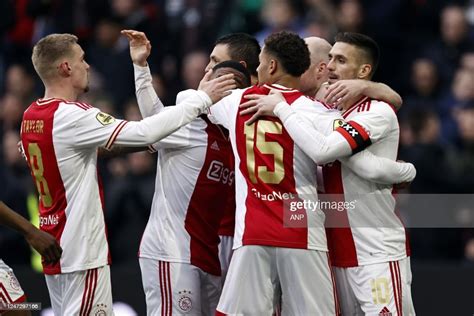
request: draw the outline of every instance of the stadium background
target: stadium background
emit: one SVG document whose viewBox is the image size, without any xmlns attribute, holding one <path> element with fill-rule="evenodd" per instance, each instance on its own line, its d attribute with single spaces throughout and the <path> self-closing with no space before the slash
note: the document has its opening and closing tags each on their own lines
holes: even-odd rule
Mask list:
<svg viewBox="0 0 474 316">
<path fill-rule="evenodd" d="M 383 55 L 374 80 L 384 82 L 401 94 L 405 103 L 399 114 L 401 129 L 400 158 L 415 164 L 418 174 L 408 191 L 414 194 L 472 194 L 474 190 L 474 1 L 412 0 L 227 0 L 1 0 L 0 8 L 0 178 L 3 183 L 0 198 L 24 216 L 37 221 L 35 189 L 24 162 L 16 150 L 22 113 L 31 102 L 42 95 L 42 86 L 31 65 L 31 48 L 38 39 L 47 34 L 66 32 L 77 34 L 91 68 L 91 91 L 81 99 L 116 116 L 138 121 L 140 116 L 134 96 L 133 70 L 126 40 L 120 36 L 120 30 L 126 28 L 144 31 L 151 40 L 153 48 L 149 63 L 153 73 L 155 88 L 165 104 L 173 104 L 176 93 L 182 89 L 197 87 L 214 41 L 221 35 L 238 31 L 254 34 L 260 42 L 271 32 L 283 29 L 293 30 L 303 36 L 321 36 L 332 42 L 337 31 L 355 31 L 371 35 L 379 44 Z M 459 218 L 461 228 L 432 227 L 410 229 L 412 250 L 413 292 L 415 307 L 419 315 L 472 315 L 474 311 L 474 228 L 471 205 L 464 205 L 464 217 L 458 209 L 446 207 L 447 216 Z M 149 214 L 154 185 L 155 157 L 145 152 L 125 156 L 100 159 L 100 168 L 105 187 L 106 215 L 113 258 L 112 275 L 114 299 L 131 305 L 140 316 L 146 312 L 137 257 L 138 244 Z M 43 308 L 50 305 L 43 276 L 35 271 L 38 262 L 20 235 L 0 227 L 0 258 L 13 267 L 31 302 L 43 302 Z"/>
</svg>

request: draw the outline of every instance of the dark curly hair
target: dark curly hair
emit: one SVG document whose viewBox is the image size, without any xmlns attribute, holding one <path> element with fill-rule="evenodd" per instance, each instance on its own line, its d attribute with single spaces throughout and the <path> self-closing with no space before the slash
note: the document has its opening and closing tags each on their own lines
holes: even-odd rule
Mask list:
<svg viewBox="0 0 474 316">
<path fill-rule="evenodd" d="M 264 51 L 274 56 L 281 64 L 286 72 L 291 75 L 297 77 L 301 76 L 310 66 L 310 53 L 306 43 L 301 37 L 294 33 L 285 31 L 274 33 L 267 37 L 264 42 Z"/>
</svg>

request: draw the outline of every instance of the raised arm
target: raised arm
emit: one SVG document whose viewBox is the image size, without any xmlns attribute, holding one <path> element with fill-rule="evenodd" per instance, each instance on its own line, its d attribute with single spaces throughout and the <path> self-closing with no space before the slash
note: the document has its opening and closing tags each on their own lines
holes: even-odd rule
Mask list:
<svg viewBox="0 0 474 316">
<path fill-rule="evenodd" d="M 32 247 L 39 252 L 47 263 L 53 263 L 58 261 L 61 256 L 62 250 L 54 237 L 49 234 L 38 229 L 22 216 L 18 214 L 1 201 L 0 202 L 0 224 L 4 225 L 14 230 L 23 235 L 26 240 L 30 245 Z"/>
<path fill-rule="evenodd" d="M 340 80 L 326 87 L 325 95 L 323 101 L 328 104 L 333 104 L 341 108 L 347 100 L 352 100 L 358 97 L 367 96 L 373 99 L 385 101 L 385 102 L 394 106 L 398 110 L 402 104 L 402 99 L 400 95 L 388 86 L 386 84 L 359 79 L 351 79 L 347 80 Z"/>
<path fill-rule="evenodd" d="M 150 70 L 148 66 L 147 59 L 151 52 L 151 44 L 144 33 L 132 30 L 123 30 L 121 33 L 126 36 L 129 42 L 130 50 L 130 54 L 134 67 L 135 87 L 137 100 L 142 117 L 148 117 L 161 111 L 164 107 L 164 106 L 155 91 L 152 84 L 152 78 Z"/>
</svg>

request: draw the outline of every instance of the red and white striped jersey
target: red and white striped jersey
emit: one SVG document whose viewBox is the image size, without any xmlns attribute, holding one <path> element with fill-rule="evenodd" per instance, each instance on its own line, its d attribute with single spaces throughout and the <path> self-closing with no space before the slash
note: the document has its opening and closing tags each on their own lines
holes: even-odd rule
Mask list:
<svg viewBox="0 0 474 316">
<path fill-rule="evenodd" d="M 240 115 L 239 104 L 245 102 L 243 96 L 249 94 L 268 94 L 271 89 L 279 89 L 293 109 L 304 109 L 321 113 L 329 111 L 325 106 L 302 95 L 299 91 L 277 86 L 262 85 L 242 90 L 234 90 L 231 95 L 223 99 L 210 109 L 210 119 L 226 127 L 229 131 L 235 159 L 236 181 L 236 222 L 234 240 L 234 249 L 244 245 L 259 245 L 279 247 L 311 249 L 327 251 L 327 246 L 324 228 L 324 214 L 320 211 L 303 210 L 306 222 L 304 227 L 284 227 L 284 210 L 288 203 L 299 196 L 317 197 L 316 182 L 316 164 L 296 146 L 279 119 L 272 117 L 263 117 L 251 125 L 245 125 L 251 115 Z"/>
<path fill-rule="evenodd" d="M 338 161 L 323 167 L 323 173 L 325 193 L 334 194 L 342 194 L 346 202 L 355 201 L 354 208 L 334 215 L 334 218 L 328 217 L 328 222 L 334 221 L 336 227 L 329 227 L 327 233 L 332 265 L 339 267 L 348 267 L 400 260 L 409 255 L 408 245 L 405 230 L 399 218 L 395 212 L 395 199 L 392 193 L 392 185 L 379 184 L 361 177 L 356 174 L 346 166 Z M 399 127 L 397 117 L 392 107 L 386 103 L 364 97 L 343 113 L 344 125 L 336 129 L 347 141 L 355 153 L 365 148 L 376 156 L 396 160 L 399 140 Z"/>
<path fill-rule="evenodd" d="M 110 263 L 109 249 L 106 238 L 106 231 L 103 212 L 103 199 L 97 169 L 97 147 L 111 148 L 115 144 L 129 146 L 145 146 L 164 137 L 199 115 L 212 102 L 201 93 L 190 98 L 189 102 L 164 115 L 155 116 L 139 122 L 130 122 L 117 119 L 87 104 L 56 99 L 41 99 L 31 104 L 24 113 L 21 128 L 21 141 L 33 179 L 36 184 L 40 197 L 39 209 L 40 215 L 40 229 L 54 235 L 63 249 L 60 261 L 54 265 L 48 264 L 43 265 L 45 274 L 57 274 L 96 268 Z"/>
<path fill-rule="evenodd" d="M 213 124 L 203 115 L 169 136 L 154 144 L 153 148 L 158 152 L 155 190 L 149 219 L 140 246 L 139 257 L 174 262 L 189 263 L 213 275 L 220 275 L 221 271 L 218 254 L 218 245 L 220 241 L 218 233 L 219 227 L 224 214 L 235 210 L 235 204 L 231 203 L 234 195 L 234 171 L 231 147 L 227 131 L 221 126 Z M 137 98 L 142 115 L 146 116 L 169 109 L 163 107 L 152 86 L 148 67 L 139 67 L 135 65 L 135 71 Z M 178 94 L 177 101 L 185 100 L 191 91 L 187 90 Z"/>
</svg>

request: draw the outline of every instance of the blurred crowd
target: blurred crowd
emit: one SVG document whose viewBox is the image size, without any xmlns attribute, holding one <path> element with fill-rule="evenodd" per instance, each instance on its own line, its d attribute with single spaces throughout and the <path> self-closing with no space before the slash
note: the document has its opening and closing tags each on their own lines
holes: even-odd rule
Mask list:
<svg viewBox="0 0 474 316">
<path fill-rule="evenodd" d="M 4 183 L 0 198 L 23 215 L 34 220 L 36 209 L 35 189 L 25 164 L 17 149 L 22 112 L 35 100 L 43 95 L 42 86 L 32 67 L 31 50 L 36 41 L 47 34 L 68 32 L 78 36 L 91 68 L 91 88 L 82 100 L 118 117 L 134 120 L 141 119 L 134 95 L 133 67 L 130 60 L 127 40 L 120 35 L 121 29 L 134 29 L 146 32 L 153 46 L 149 62 L 153 75 L 155 89 L 165 104 L 173 104 L 177 92 L 189 88 L 196 88 L 208 62 L 208 56 L 214 42 L 219 36 L 232 32 L 245 32 L 255 35 L 260 42 L 270 33 L 284 29 L 291 30 L 303 36 L 320 36 L 332 43 L 335 34 L 340 31 L 362 32 L 372 37 L 380 44 L 382 57 L 374 80 L 388 84 L 403 96 L 404 103 L 399 115 L 401 134 L 399 158 L 414 163 L 419 173 L 409 189 L 412 193 L 474 194 L 474 1 L 422 0 L 111 0 L 1 0 L 0 5 L 0 177 Z M 101 158 L 99 163 L 105 190 L 106 215 L 114 262 L 135 260 L 139 241 L 147 220 L 154 190 L 155 156 L 142 152 L 122 156 Z M 413 259 L 450 259 L 474 263 L 474 234 L 472 229 L 419 228 L 411 230 Z M 10 264 L 27 263 L 30 259 L 30 251 L 21 237 L 4 228 L 0 228 L 0 257 Z M 473 217 L 465 216 L 465 222 L 474 221 Z"/>
</svg>

